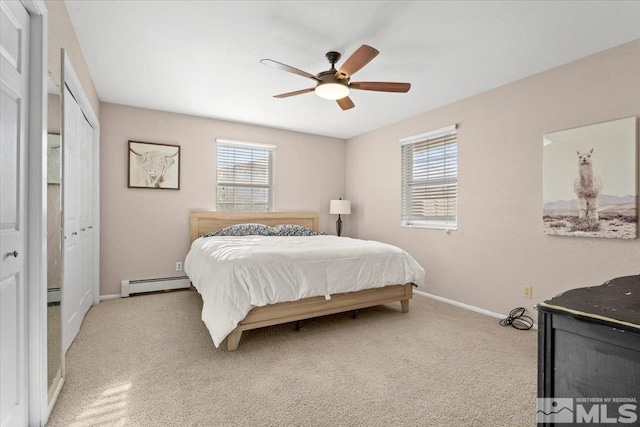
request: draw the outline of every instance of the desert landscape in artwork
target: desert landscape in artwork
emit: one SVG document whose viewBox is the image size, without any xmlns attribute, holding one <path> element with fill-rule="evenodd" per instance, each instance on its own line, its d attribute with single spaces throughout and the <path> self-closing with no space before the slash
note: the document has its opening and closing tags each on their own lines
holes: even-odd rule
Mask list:
<svg viewBox="0 0 640 427">
<path fill-rule="evenodd" d="M 599 219 L 579 218 L 579 204 L 577 199 L 567 201 L 563 200 L 544 204 L 543 221 L 544 233 L 552 235 L 612 238 L 633 239 L 637 237 L 637 198 L 633 196 L 620 197 L 604 195 L 599 195 Z"/>
</svg>

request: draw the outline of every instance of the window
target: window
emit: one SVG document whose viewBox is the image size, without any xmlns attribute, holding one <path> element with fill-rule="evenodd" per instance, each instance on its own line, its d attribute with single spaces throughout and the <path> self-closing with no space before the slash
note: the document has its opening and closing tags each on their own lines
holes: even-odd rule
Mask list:
<svg viewBox="0 0 640 427">
<path fill-rule="evenodd" d="M 402 165 L 402 211 L 401 226 L 408 227 L 457 229 L 457 124 L 441 129 L 401 139 L 402 149 L 401 157 Z"/>
<path fill-rule="evenodd" d="M 273 152 L 277 147 L 273 145 L 240 142 L 217 139 L 217 211 L 272 211 L 272 200 Z"/>
</svg>

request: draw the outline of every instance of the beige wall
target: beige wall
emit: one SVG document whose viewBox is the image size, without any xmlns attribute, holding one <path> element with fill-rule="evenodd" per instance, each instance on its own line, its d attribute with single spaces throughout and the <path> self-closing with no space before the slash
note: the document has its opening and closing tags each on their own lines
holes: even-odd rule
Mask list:
<svg viewBox="0 0 640 427">
<path fill-rule="evenodd" d="M 100 118 L 100 102 L 92 79 L 76 34 L 71 22 L 66 6 L 62 0 L 45 0 L 45 4 L 47 8 L 49 16 L 48 21 L 48 67 L 49 75 L 56 84 L 60 87 L 61 63 L 61 49 L 65 49 L 71 61 L 72 65 L 98 119 Z"/>
<path fill-rule="evenodd" d="M 189 211 L 194 210 L 215 210 L 216 191 L 215 138 L 274 144 L 278 146 L 274 159 L 274 207 L 276 211 L 320 212 L 320 231 L 333 232 L 335 218 L 328 215 L 329 199 L 345 196 L 345 140 L 170 113 L 106 103 L 101 103 L 101 295 L 120 294 L 121 280 L 172 277 L 185 274 L 175 272 L 175 261 L 183 261 L 189 249 Z M 175 144 L 181 145 L 181 165 L 180 190 L 127 189 L 127 140 Z"/>
<path fill-rule="evenodd" d="M 640 240 L 618 240 L 547 236 L 542 234 L 542 135 L 546 133 L 640 114 L 640 41 L 636 41 L 383 128 L 347 141 L 347 197 L 352 200 L 353 212 L 349 220 L 355 236 L 395 244 L 410 252 L 426 270 L 426 285 L 423 291 L 499 313 L 507 313 L 516 306 L 525 306 L 534 313 L 533 304 L 571 288 L 598 285 L 611 278 L 640 273 Z M 448 235 L 442 230 L 400 228 L 400 138 L 458 122 L 459 171 L 458 230 Z M 533 285 L 533 299 L 523 299 L 521 290 L 525 284 Z"/>
<path fill-rule="evenodd" d="M 44 0 L 49 11 L 49 72 L 55 83 L 60 81 L 60 48 L 65 48 L 101 125 L 101 211 L 102 219 L 101 295 L 119 294 L 121 280 L 175 276 L 174 263 L 183 259 L 188 249 L 188 212 L 193 209 L 215 209 L 215 137 L 277 144 L 275 180 L 275 210 L 320 211 L 321 230 L 333 233 L 335 218 L 328 215 L 328 200 L 345 195 L 352 200 L 354 214 L 344 217 L 346 235 L 389 242 L 408 250 L 427 270 L 425 291 L 504 314 L 520 304 L 532 309 L 533 304 L 569 288 L 598 284 L 612 277 L 640 273 L 640 240 L 628 241 L 544 236 L 541 231 L 542 175 L 541 137 L 543 133 L 640 114 L 640 42 L 637 41 L 421 115 L 349 140 L 346 145 L 341 140 L 259 127 L 100 103 L 63 0 Z M 459 230 L 447 235 L 443 231 L 406 229 L 399 227 L 400 183 L 399 138 L 459 122 Z M 127 139 L 173 143 L 182 145 L 181 191 L 126 189 Z M 526 301 L 521 295 L 524 284 L 534 285 L 534 298 Z"/>
</svg>

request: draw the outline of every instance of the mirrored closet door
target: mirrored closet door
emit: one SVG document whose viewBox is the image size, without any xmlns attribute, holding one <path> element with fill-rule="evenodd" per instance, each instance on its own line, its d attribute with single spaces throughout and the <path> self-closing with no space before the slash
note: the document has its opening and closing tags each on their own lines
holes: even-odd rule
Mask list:
<svg viewBox="0 0 640 427">
<path fill-rule="evenodd" d="M 48 84 L 47 152 L 47 287 L 47 393 L 48 403 L 51 403 L 54 396 L 62 384 L 63 361 L 61 323 L 62 263 L 62 153 L 63 149 L 61 143 L 61 106 L 60 83 L 55 81 L 50 73 Z"/>
</svg>

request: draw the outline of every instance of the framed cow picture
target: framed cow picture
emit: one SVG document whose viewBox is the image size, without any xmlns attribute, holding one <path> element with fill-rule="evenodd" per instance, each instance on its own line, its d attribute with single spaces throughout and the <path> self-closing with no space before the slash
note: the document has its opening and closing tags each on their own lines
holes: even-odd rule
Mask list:
<svg viewBox="0 0 640 427">
<path fill-rule="evenodd" d="M 135 188 L 168 189 L 179 190 L 180 176 L 180 146 L 176 145 L 153 143 L 128 140 L 128 145 L 128 188 Z"/>
</svg>

